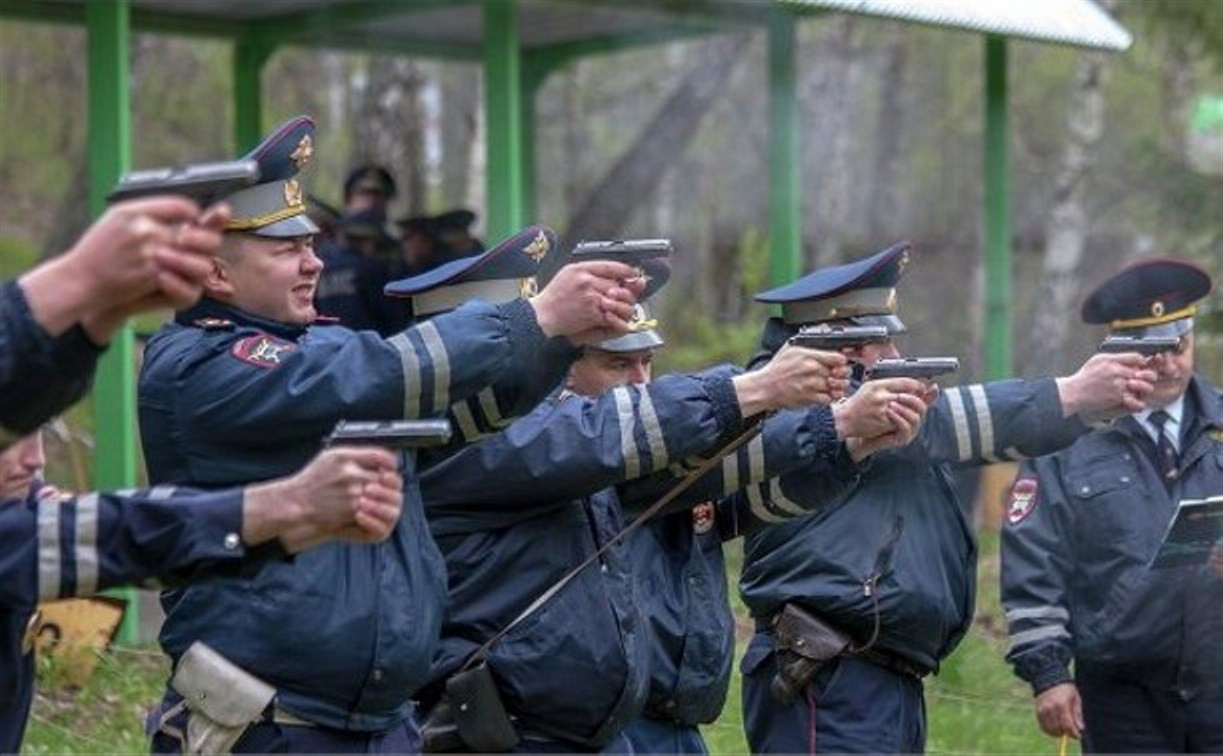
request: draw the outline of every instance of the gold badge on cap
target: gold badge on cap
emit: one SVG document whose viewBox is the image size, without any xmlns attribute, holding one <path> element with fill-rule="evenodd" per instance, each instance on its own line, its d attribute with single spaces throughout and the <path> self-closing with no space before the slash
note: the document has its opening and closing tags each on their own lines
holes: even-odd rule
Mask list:
<svg viewBox="0 0 1223 756">
<path fill-rule="evenodd" d="M 550 249 L 550 244 L 546 235 L 541 231 L 524 249 L 524 253 L 537 263 L 547 254 Z"/>
<path fill-rule="evenodd" d="M 284 196 L 287 206 L 292 207 L 299 207 L 303 206 L 303 198 L 301 189 L 299 183 L 294 179 L 288 179 L 284 185 Z"/>
<path fill-rule="evenodd" d="M 1165 306 L 1162 301 L 1156 300 L 1151 304 L 1151 315 L 1158 318 L 1163 316 L 1165 312 Z"/>
<path fill-rule="evenodd" d="M 533 277 L 527 277 L 520 280 L 520 296 L 525 299 L 528 299 L 538 294 L 538 287 L 536 279 Z"/>
<path fill-rule="evenodd" d="M 648 318 L 645 310 L 640 303 L 634 305 L 632 317 L 628 324 L 628 330 L 631 332 L 637 332 L 651 329 L 656 327 L 658 322 L 654 319 Z"/>
<path fill-rule="evenodd" d="M 908 265 L 910 257 L 908 250 L 904 251 L 898 262 L 898 273 L 902 274 L 906 266 Z"/>
<path fill-rule="evenodd" d="M 313 153 L 312 137 L 308 134 L 303 136 L 299 143 L 292 153 L 290 153 L 289 157 L 299 169 L 309 161 Z"/>
</svg>

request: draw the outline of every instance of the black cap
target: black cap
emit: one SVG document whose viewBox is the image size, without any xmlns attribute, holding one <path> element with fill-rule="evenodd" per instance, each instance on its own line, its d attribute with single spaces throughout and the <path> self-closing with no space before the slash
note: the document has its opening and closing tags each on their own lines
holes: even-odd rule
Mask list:
<svg viewBox="0 0 1223 756">
<path fill-rule="evenodd" d="M 1196 311 L 1193 303 L 1207 295 L 1212 287 L 1211 279 L 1203 269 L 1193 263 L 1167 258 L 1140 260 L 1104 281 L 1089 294 L 1082 307 L 1081 314 L 1084 323 L 1108 324 L 1112 330 L 1147 335 L 1180 335 L 1192 328 L 1192 318 Z"/>
<path fill-rule="evenodd" d="M 344 184 L 344 196 L 347 201 L 356 190 L 363 189 L 380 192 L 389 199 L 395 196 L 397 189 L 396 183 L 388 170 L 380 165 L 372 164 L 355 167 L 349 174 Z"/>
</svg>

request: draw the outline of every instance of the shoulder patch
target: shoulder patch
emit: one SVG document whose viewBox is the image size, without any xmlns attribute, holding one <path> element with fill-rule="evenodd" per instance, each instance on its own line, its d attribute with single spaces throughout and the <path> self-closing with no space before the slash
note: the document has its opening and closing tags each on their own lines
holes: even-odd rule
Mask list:
<svg viewBox="0 0 1223 756">
<path fill-rule="evenodd" d="M 221 318 L 205 317 L 193 321 L 191 325 L 204 330 L 209 330 L 232 329 L 235 327 L 233 322 L 229 320 Z"/>
<path fill-rule="evenodd" d="M 1007 520 L 1010 525 L 1016 525 L 1028 516 L 1034 509 L 1037 503 L 1038 481 L 1032 478 L 1019 478 L 1013 485 L 1007 508 Z"/>
<path fill-rule="evenodd" d="M 284 356 L 298 348 L 293 343 L 275 338 L 265 334 L 252 335 L 235 342 L 230 353 L 239 360 L 267 369 L 273 369 L 279 366 Z"/>
<path fill-rule="evenodd" d="M 715 509 L 712 501 L 706 501 L 695 505 L 692 509 L 693 525 L 694 531 L 698 534 L 703 534 L 708 532 L 713 528 L 715 520 Z"/>
</svg>

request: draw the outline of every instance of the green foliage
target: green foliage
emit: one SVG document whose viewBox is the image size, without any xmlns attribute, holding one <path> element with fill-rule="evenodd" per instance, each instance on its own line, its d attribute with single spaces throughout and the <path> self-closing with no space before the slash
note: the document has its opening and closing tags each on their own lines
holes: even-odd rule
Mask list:
<svg viewBox="0 0 1223 756">
<path fill-rule="evenodd" d="M 34 245 L 27 241 L 5 236 L 0 236 L 0 282 L 16 277 L 34 266 L 38 259 L 38 252 Z"/>
</svg>

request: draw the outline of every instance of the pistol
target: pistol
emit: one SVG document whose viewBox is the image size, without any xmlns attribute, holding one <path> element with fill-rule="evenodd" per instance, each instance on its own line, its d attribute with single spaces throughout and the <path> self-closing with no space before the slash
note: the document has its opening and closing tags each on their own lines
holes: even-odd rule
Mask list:
<svg viewBox="0 0 1223 756">
<path fill-rule="evenodd" d="M 430 419 L 426 420 L 360 421 L 340 420 L 326 440 L 326 446 L 351 445 L 375 445 L 394 450 L 401 450 L 443 445 L 450 441 L 452 434 L 451 423 L 445 419 Z"/>
<path fill-rule="evenodd" d="M 925 380 L 956 373 L 959 367 L 958 357 L 933 357 L 931 358 L 910 358 L 882 359 L 866 371 L 866 380 L 891 378 L 915 378 Z"/>
<path fill-rule="evenodd" d="M 887 343 L 891 337 L 886 327 L 882 326 L 831 325 L 821 324 L 815 325 L 803 326 L 796 335 L 789 338 L 788 343 L 798 346 L 827 351 L 838 351 L 844 348 L 855 348 L 871 344 Z"/>
<path fill-rule="evenodd" d="M 161 194 L 185 195 L 196 201 L 203 208 L 239 190 L 256 184 L 261 176 L 257 161 L 250 160 L 234 161 L 203 163 L 130 172 L 124 175 L 106 199 L 111 204 L 125 200 Z"/>
<path fill-rule="evenodd" d="M 1161 353 L 1178 351 L 1181 343 L 1181 337 L 1175 336 L 1138 336 L 1110 335 L 1103 340 L 1099 346 L 1098 351 L 1102 353 L 1115 353 L 1136 352 L 1145 356 L 1151 356 Z"/>
<path fill-rule="evenodd" d="M 587 241 L 579 242 L 571 252 L 571 257 L 574 262 L 591 259 L 620 261 L 629 264 L 670 256 L 673 248 L 670 239 L 629 239 L 627 240 Z"/>
</svg>

